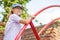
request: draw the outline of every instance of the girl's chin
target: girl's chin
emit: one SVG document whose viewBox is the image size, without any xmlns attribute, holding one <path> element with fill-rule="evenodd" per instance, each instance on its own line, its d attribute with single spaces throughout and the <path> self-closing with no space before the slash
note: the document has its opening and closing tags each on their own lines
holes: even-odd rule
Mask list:
<svg viewBox="0 0 60 40">
<path fill-rule="evenodd" d="M 20 16 L 21 16 L 21 14 L 17 15 Z"/>
</svg>

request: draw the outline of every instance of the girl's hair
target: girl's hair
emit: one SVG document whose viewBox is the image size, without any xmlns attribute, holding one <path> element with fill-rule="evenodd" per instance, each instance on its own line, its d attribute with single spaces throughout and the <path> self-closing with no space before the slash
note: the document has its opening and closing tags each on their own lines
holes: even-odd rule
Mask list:
<svg viewBox="0 0 60 40">
<path fill-rule="evenodd" d="M 12 9 L 10 13 L 13 14 L 13 13 Z"/>
<path fill-rule="evenodd" d="M 13 11 L 12 10 L 7 14 L 7 18 L 9 18 L 12 13 L 13 15 Z"/>
<path fill-rule="evenodd" d="M 8 15 L 7 16 L 8 19 L 12 13 L 13 15 L 13 10 L 14 8 L 18 8 L 18 7 L 22 9 L 22 8 L 18 6 L 13 8 L 12 8 Z"/>
</svg>

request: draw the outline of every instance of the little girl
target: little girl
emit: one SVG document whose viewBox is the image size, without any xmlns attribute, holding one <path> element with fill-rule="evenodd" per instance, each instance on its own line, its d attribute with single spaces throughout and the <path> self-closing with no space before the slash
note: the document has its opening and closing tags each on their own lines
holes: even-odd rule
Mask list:
<svg viewBox="0 0 60 40">
<path fill-rule="evenodd" d="M 15 40 L 15 38 L 21 29 L 21 27 L 20 23 L 24 24 L 28 24 L 28 23 L 30 20 L 31 19 L 35 18 L 33 17 L 28 18 L 28 20 L 25 19 L 25 20 L 20 17 L 22 13 L 22 6 L 19 4 L 13 4 L 12 7 L 11 13 L 13 14 L 10 15 L 5 27 L 4 40 Z M 21 40 L 21 39 L 20 38 L 20 40 Z"/>
</svg>

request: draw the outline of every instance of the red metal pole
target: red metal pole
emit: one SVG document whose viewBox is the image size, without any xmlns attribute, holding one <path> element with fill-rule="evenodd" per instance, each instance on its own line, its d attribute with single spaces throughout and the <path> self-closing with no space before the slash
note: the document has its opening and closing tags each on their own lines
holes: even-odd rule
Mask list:
<svg viewBox="0 0 60 40">
<path fill-rule="evenodd" d="M 17 35 L 15 38 L 15 40 L 19 40 L 19 37 L 20 39 L 24 31 L 27 27 L 29 25 L 25 24 L 21 30 Z M 33 20 L 31 19 L 28 24 Z"/>
<path fill-rule="evenodd" d="M 37 40 L 40 40 L 40 38 L 37 31 L 36 30 L 33 23 L 32 22 L 31 20 L 30 24 L 31 28 L 35 35 Z"/>
<path fill-rule="evenodd" d="M 40 15 L 39 14 L 47 9 L 55 7 L 60 7 L 60 5 L 53 5 L 46 7 L 40 10 L 36 13 L 35 12 L 34 16 Z"/>
<path fill-rule="evenodd" d="M 58 18 L 57 18 L 53 20 L 47 24 L 42 28 L 38 34 L 40 35 L 41 34 L 45 31 L 46 27 L 47 28 L 57 20 L 60 19 L 60 17 Z"/>
<path fill-rule="evenodd" d="M 20 39 L 24 31 L 27 26 L 26 23 L 21 30 L 16 37 L 15 40 L 19 40 L 19 37 Z"/>
<path fill-rule="evenodd" d="M 40 10 L 33 16 L 36 16 L 45 10 L 49 8 L 56 7 L 60 7 L 60 5 L 52 5 L 47 7 L 46 7 L 41 10 Z M 18 37 L 17 38 L 18 34 L 20 38 L 22 34 L 22 33 L 26 28 L 27 25 L 24 25 L 23 28 L 17 35 L 15 39 L 17 40 L 19 39 L 17 39 Z"/>
</svg>

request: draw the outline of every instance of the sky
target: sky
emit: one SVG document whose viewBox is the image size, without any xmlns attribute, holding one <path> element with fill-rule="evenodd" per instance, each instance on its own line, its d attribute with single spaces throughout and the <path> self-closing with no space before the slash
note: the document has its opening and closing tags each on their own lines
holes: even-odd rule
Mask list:
<svg viewBox="0 0 60 40">
<path fill-rule="evenodd" d="M 35 20 L 33 20 L 33 22 L 35 26 L 39 26 L 40 24 L 39 25 L 40 21 L 42 24 L 46 24 L 50 22 L 52 20 L 56 18 L 60 17 L 60 8 L 56 7 L 52 8 L 46 10 L 40 14 L 35 18 Z M 60 5 L 60 0 L 31 0 L 30 2 L 26 4 L 26 8 L 29 10 L 27 12 L 31 15 L 33 15 L 40 10 L 48 6 L 53 5 Z M 1 11 L 0 9 L 0 13 L 2 11 L 4 11 L 0 6 Z M 37 19 L 39 23 L 35 22 L 36 19 Z M 28 28 L 30 28 L 29 25 Z"/>
<path fill-rule="evenodd" d="M 48 6 L 53 5 L 60 5 L 60 0 L 31 0 L 28 4 L 27 2 L 26 8 L 29 10 L 27 12 L 31 15 L 33 15 L 40 10 Z M 56 7 L 55 7 L 48 9 L 43 12 L 36 17 L 35 20 L 37 19 L 39 23 L 40 21 L 42 24 L 46 24 L 53 20 L 54 19 L 60 17 L 60 8 Z M 33 21 L 34 25 L 37 26 L 41 24 L 38 23 Z"/>
<path fill-rule="evenodd" d="M 5 12 L 5 11 L 1 5 L 0 8 L 0 12 Z"/>
</svg>

